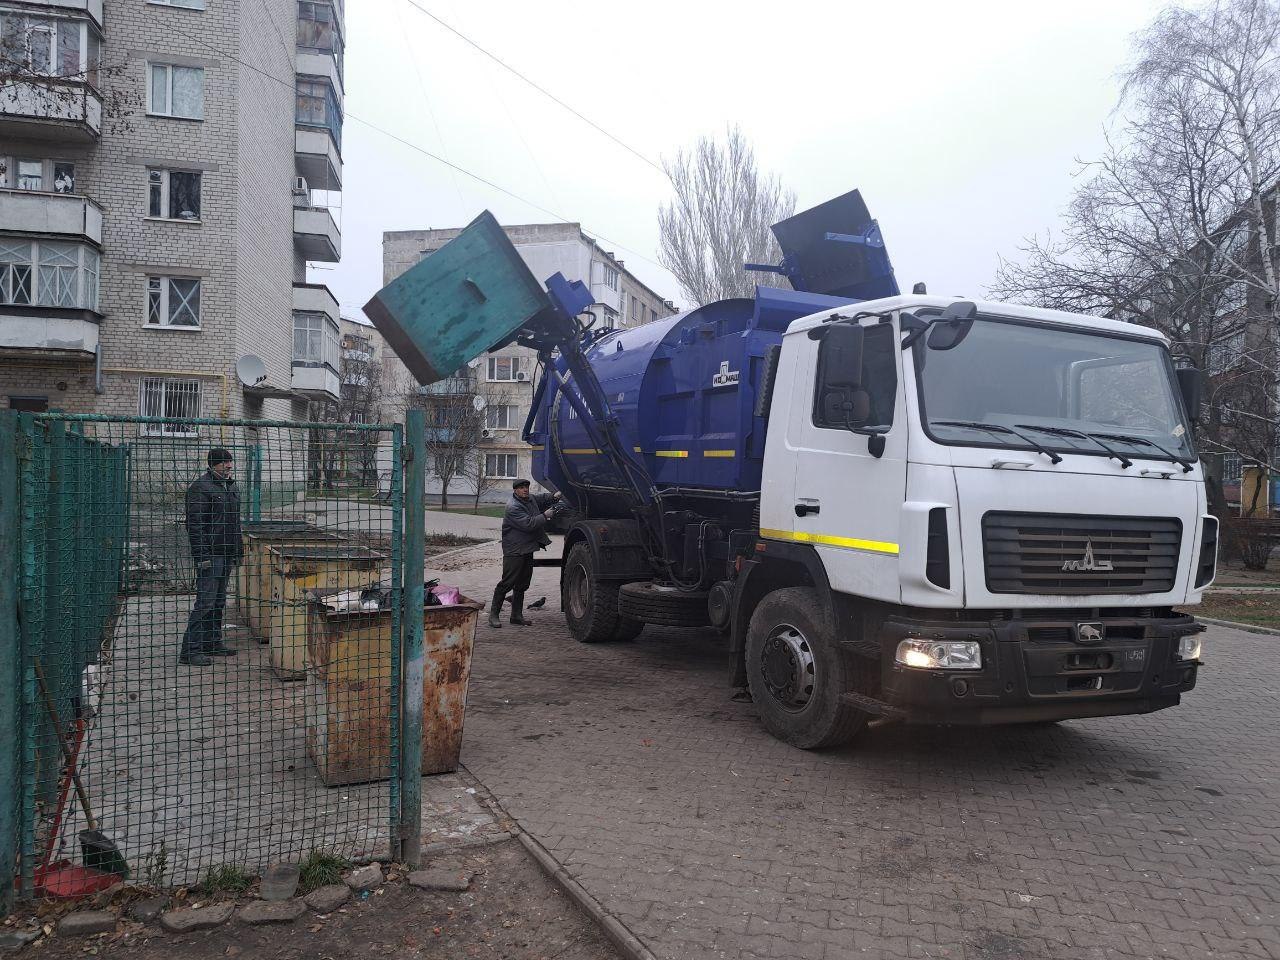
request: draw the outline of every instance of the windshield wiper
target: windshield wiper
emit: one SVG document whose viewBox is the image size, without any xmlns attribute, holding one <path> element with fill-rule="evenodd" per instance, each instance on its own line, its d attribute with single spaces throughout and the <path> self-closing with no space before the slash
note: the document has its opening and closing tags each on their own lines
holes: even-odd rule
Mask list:
<svg viewBox="0 0 1280 960">
<path fill-rule="evenodd" d="M 1176 454 L 1159 444 L 1146 438 L 1126 435 L 1106 434 L 1090 435 L 1128 443 L 1150 446 L 1158 450 L 1165 456 L 1181 465 L 1184 473 L 1192 472 L 1194 466 L 1193 462 Z"/>
<path fill-rule="evenodd" d="M 1013 428 L 998 424 L 993 424 L 976 421 L 953 420 L 941 421 L 930 420 L 930 424 L 937 426 L 952 426 L 986 430 L 995 433 L 1011 434 L 1021 439 L 1035 450 L 1049 458 L 1052 464 L 1058 464 L 1063 460 L 1060 456 L 1042 445 L 1032 438 Z"/>
<path fill-rule="evenodd" d="M 1092 440 L 1106 452 L 1110 458 L 1116 459 L 1122 464 L 1122 469 L 1126 469 L 1132 466 L 1132 461 L 1099 439 L 1097 435 L 1066 428 L 1036 425 L 1032 424 L 1019 424 L 1018 426 L 1027 429 L 1031 429 L 1054 435 Z"/>
</svg>

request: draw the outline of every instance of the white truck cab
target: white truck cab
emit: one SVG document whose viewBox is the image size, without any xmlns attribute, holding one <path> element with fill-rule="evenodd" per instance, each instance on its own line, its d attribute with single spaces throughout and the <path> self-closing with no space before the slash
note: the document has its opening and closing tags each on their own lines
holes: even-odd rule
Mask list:
<svg viewBox="0 0 1280 960">
<path fill-rule="evenodd" d="M 772 394 L 761 491 L 759 561 L 803 562 L 815 604 L 828 608 L 830 639 L 843 653 L 826 670 L 841 673 L 843 707 L 815 725 L 798 722 L 825 684 L 805 683 L 823 668 L 818 640 L 763 602 L 752 608 L 745 639 L 745 676 L 771 730 L 804 746 L 822 745 L 858 711 L 930 721 L 966 723 L 1037 721 L 1152 710 L 1174 704 L 1195 682 L 1201 626 L 1171 608 L 1196 603 L 1215 575 L 1217 523 L 1209 513 L 1185 401 L 1165 337 L 1153 330 L 1116 321 L 1019 306 L 914 295 L 873 301 L 796 320 L 783 337 Z"/>
</svg>

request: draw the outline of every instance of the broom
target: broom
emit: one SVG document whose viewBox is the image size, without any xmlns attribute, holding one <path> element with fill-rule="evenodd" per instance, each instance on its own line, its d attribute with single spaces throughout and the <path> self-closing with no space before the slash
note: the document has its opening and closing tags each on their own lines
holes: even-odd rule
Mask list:
<svg viewBox="0 0 1280 960">
<path fill-rule="evenodd" d="M 64 761 L 67 765 L 86 818 L 87 828 L 79 833 L 83 865 L 89 869 L 117 875 L 125 879 L 130 875 L 127 862 L 114 843 L 99 830 L 92 814 L 88 798 L 77 769 L 76 760 L 68 749 L 56 708 L 49 693 L 41 663 L 37 660 L 34 665 L 39 686 L 49 718 L 54 725 Z"/>
</svg>

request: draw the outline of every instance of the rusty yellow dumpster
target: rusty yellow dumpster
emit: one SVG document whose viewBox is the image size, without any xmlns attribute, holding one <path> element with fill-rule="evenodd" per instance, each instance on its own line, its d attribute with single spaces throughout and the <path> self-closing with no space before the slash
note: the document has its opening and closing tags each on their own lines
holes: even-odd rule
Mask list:
<svg viewBox="0 0 1280 960">
<path fill-rule="evenodd" d="M 241 564 L 237 569 L 236 592 L 237 606 L 247 626 L 264 644 L 269 638 L 271 583 L 269 573 L 271 569 L 266 552 L 268 547 L 342 542 L 345 538 L 338 534 L 324 530 L 307 520 L 273 518 L 268 520 L 247 522 L 243 526 L 244 553 Z"/>
<path fill-rule="evenodd" d="M 393 720 L 391 674 L 392 622 L 390 609 L 361 609 L 359 602 L 344 603 L 341 591 L 314 591 L 308 605 L 308 653 L 310 661 L 306 689 L 307 750 L 324 784 L 331 786 L 388 778 L 390 770 L 390 731 Z M 459 763 L 473 644 L 481 604 L 463 597 L 458 605 L 423 607 L 424 643 L 422 771 L 424 775 L 456 771 Z"/>
<path fill-rule="evenodd" d="M 351 589 L 377 583 L 388 555 L 361 546 L 340 542 L 313 544 L 268 546 L 266 550 L 270 590 L 268 634 L 272 669 L 280 679 L 303 679 L 307 668 L 307 592 L 316 589 Z"/>
</svg>

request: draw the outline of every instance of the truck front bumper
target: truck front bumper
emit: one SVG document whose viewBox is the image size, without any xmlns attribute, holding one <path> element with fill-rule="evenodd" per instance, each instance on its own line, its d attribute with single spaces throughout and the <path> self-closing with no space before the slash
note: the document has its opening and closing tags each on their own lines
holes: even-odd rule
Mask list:
<svg viewBox="0 0 1280 960">
<path fill-rule="evenodd" d="M 1148 713 L 1178 704 L 1181 694 L 1194 688 L 1200 661 L 1177 659 L 1180 638 L 1206 629 L 1189 616 L 1166 611 L 1115 612 L 1082 610 L 1040 615 L 1030 611 L 997 614 L 990 619 L 937 621 L 892 615 L 884 624 L 881 633 L 881 701 L 907 722 L 982 725 L 1039 722 L 1078 718 Z M 899 642 L 919 638 L 935 641 L 979 642 L 982 656 L 982 669 L 964 670 L 910 668 L 895 661 Z"/>
</svg>

